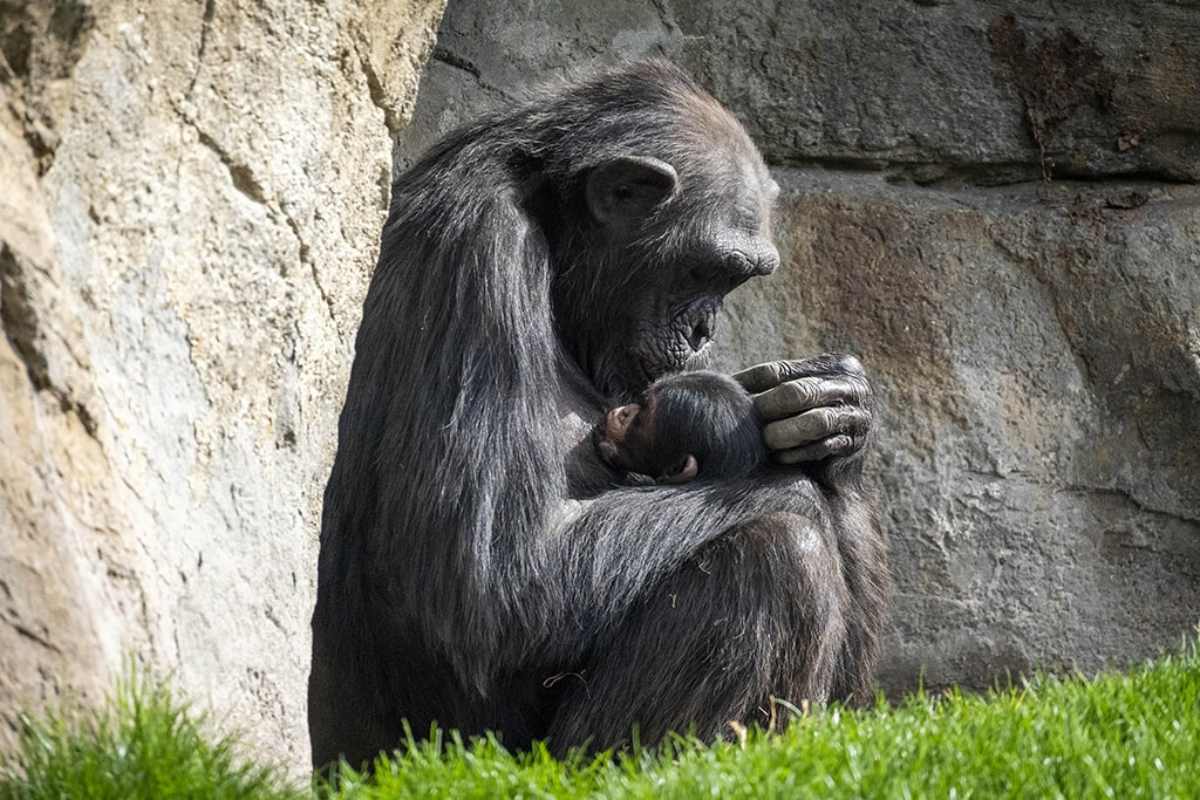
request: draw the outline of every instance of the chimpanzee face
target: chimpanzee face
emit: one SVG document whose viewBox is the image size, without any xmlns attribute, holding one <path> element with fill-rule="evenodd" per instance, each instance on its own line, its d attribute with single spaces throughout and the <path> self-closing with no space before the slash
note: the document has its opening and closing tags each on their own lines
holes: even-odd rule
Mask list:
<svg viewBox="0 0 1200 800">
<path fill-rule="evenodd" d="M 653 463 L 654 446 L 654 424 L 652 408 L 644 402 L 620 405 L 610 410 L 596 430 L 596 442 L 598 451 L 605 462 L 616 469 L 651 475 L 656 467 Z"/>
<path fill-rule="evenodd" d="M 779 264 L 779 255 L 770 238 L 770 211 L 775 183 L 750 166 L 744 166 L 737 181 L 698 174 L 671 184 L 663 174 L 655 185 L 660 188 L 659 206 L 642 209 L 641 221 L 634 215 L 628 228 L 613 233 L 624 236 L 619 263 L 631 272 L 622 297 L 615 297 L 608 309 L 613 328 L 623 334 L 613 340 L 621 346 L 613 356 L 627 392 L 636 391 L 663 374 L 705 365 L 724 296 L 749 278 L 772 273 Z"/>
<path fill-rule="evenodd" d="M 647 142 L 647 153 L 612 158 L 589 170 L 584 191 L 591 226 L 576 253 L 566 255 L 573 264 L 586 264 L 571 273 L 571 280 L 589 283 L 586 291 L 561 291 L 555 309 L 564 337 L 574 343 L 581 364 L 602 392 L 628 400 L 663 373 L 704 367 L 724 296 L 751 277 L 771 274 L 779 265 L 779 255 L 771 239 L 771 210 L 779 189 L 745 132 L 731 118 L 715 120 L 723 126 L 717 143 L 683 140 L 656 147 Z"/>
</svg>

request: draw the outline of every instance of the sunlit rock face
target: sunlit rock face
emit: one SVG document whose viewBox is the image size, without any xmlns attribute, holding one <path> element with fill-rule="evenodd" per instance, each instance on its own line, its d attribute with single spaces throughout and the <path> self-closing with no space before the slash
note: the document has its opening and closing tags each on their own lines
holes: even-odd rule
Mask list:
<svg viewBox="0 0 1200 800">
<path fill-rule="evenodd" d="M 222 724 L 245 731 L 258 751 L 295 769 L 307 768 L 305 697 L 319 514 L 360 311 L 388 202 L 391 137 L 410 116 L 419 74 L 442 9 L 437 0 L 376 0 L 364 3 L 140 2 L 0 3 L 0 558 L 0 745 L 11 744 L 18 707 L 40 707 L 63 696 L 101 698 L 134 655 L 160 673 L 172 673 L 184 694 L 215 710 Z"/>
</svg>

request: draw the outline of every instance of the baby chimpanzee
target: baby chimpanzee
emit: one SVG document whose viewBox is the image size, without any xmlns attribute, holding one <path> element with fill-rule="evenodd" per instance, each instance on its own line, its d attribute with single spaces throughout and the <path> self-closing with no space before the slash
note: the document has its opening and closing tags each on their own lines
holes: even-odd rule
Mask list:
<svg viewBox="0 0 1200 800">
<path fill-rule="evenodd" d="M 746 476 L 765 461 L 767 453 L 762 438 L 761 423 L 751 398 L 745 389 L 730 377 L 714 372 L 701 371 L 669 375 L 653 382 L 637 403 L 612 408 L 598 425 L 595 434 L 596 447 L 604 461 L 612 467 L 648 477 L 660 483 L 684 483 L 701 475 L 705 478 L 736 478 Z"/>
</svg>

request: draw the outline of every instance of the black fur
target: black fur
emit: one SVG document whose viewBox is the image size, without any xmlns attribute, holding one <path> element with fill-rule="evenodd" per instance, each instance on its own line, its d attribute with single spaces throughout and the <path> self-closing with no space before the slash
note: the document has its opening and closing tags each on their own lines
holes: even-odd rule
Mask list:
<svg viewBox="0 0 1200 800">
<path fill-rule="evenodd" d="M 510 747 L 548 736 L 555 751 L 588 741 L 595 747 L 621 744 L 637 724 L 644 743 L 689 725 L 704 737 L 720 736 L 730 720 L 757 720 L 773 695 L 797 701 L 865 697 L 883 612 L 884 545 L 855 467 L 838 470 L 836 483 L 783 467 L 751 478 L 671 487 L 613 489 L 587 438 L 596 415 L 615 399 L 633 397 L 660 374 L 702 366 L 713 318 L 725 292 L 778 263 L 769 239 L 769 175 L 740 126 L 682 73 L 661 63 L 628 67 L 541 97 L 451 134 L 397 181 L 380 256 L 364 307 L 334 465 L 325 496 L 309 696 L 309 724 L 316 767 L 343 756 L 356 765 L 401 742 L 404 719 L 421 736 L 433 722 L 471 734 L 495 729 Z M 631 153 L 659 159 L 678 171 L 678 190 L 624 239 L 595 223 L 583 195 L 590 170 Z"/>
<path fill-rule="evenodd" d="M 640 423 L 648 428 L 644 437 L 633 441 L 626 439 L 618 449 L 625 460 L 643 469 L 632 469 L 651 479 L 666 474 L 690 455 L 699 462 L 698 477 L 708 480 L 744 478 L 767 463 L 767 452 L 762 433 L 763 422 L 748 391 L 734 379 L 719 373 L 701 370 L 670 375 L 657 379 L 641 397 Z M 607 422 L 606 418 L 598 428 L 598 437 L 603 440 Z"/>
</svg>

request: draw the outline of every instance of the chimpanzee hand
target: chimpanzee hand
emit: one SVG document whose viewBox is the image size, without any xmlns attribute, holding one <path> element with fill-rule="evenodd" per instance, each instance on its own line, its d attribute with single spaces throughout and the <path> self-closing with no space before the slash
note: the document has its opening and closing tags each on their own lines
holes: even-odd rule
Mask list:
<svg viewBox="0 0 1200 800">
<path fill-rule="evenodd" d="M 861 363 L 854 356 L 826 354 L 803 360 L 766 362 L 736 373 L 733 377 L 754 393 L 757 408 L 765 421 L 764 438 L 776 461 L 783 464 L 809 465 L 818 479 L 835 483 L 840 476 L 857 475 L 860 471 L 862 450 L 868 440 L 872 422 L 872 390 Z"/>
</svg>

